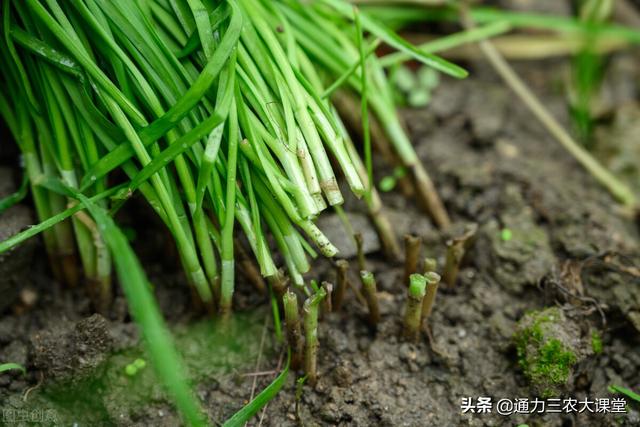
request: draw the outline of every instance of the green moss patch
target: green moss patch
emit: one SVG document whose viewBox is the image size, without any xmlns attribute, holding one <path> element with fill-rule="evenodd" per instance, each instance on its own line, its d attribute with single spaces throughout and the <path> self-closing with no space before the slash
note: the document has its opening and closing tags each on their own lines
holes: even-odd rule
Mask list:
<svg viewBox="0 0 640 427">
<path fill-rule="evenodd" d="M 520 321 L 518 330 L 514 337 L 516 345 L 519 365 L 531 383 L 544 397 L 556 394 L 561 387 L 566 384 L 571 374 L 572 368 L 577 363 L 577 356 L 570 346 L 561 339 L 563 334 L 556 332 L 561 329 L 558 325 L 566 320 L 559 309 L 551 308 L 542 311 L 530 313 Z"/>
</svg>

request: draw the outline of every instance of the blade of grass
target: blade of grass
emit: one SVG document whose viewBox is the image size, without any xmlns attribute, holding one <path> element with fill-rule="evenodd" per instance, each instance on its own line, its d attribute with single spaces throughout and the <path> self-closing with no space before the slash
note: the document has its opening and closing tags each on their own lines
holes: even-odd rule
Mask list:
<svg viewBox="0 0 640 427">
<path fill-rule="evenodd" d="M 457 33 L 445 36 L 433 41 L 428 42 L 416 47 L 424 52 L 435 53 L 451 49 L 455 47 L 492 37 L 508 32 L 512 29 L 512 25 L 506 21 L 489 22 L 486 26 L 464 30 Z M 380 65 L 387 67 L 409 60 L 411 56 L 403 52 L 395 52 L 384 56 L 379 59 Z"/>
<path fill-rule="evenodd" d="M 371 137 L 369 125 L 368 90 L 368 83 L 366 63 L 366 55 L 363 40 L 363 34 L 360 14 L 357 8 L 354 8 L 354 12 L 356 35 L 356 44 L 358 48 L 360 56 L 361 95 L 361 109 L 365 165 L 367 173 L 368 183 L 366 190 L 365 197 L 370 201 L 373 184 L 373 174 L 371 141 Z"/>
<path fill-rule="evenodd" d="M 636 401 L 636 402 L 640 402 L 640 394 L 638 394 L 627 388 L 615 385 L 611 385 L 610 387 L 609 385 L 609 391 L 622 394 Z"/>
<path fill-rule="evenodd" d="M 365 29 L 388 44 L 392 47 L 409 55 L 415 59 L 439 71 L 457 78 L 463 78 L 467 76 L 468 72 L 459 66 L 449 62 L 437 56 L 423 52 L 400 37 L 395 33 L 374 19 L 365 14 L 361 14 L 360 18 Z M 321 0 L 325 3 L 329 5 L 346 17 L 351 19 L 352 15 L 351 8 L 348 3 L 337 0 Z"/>
<path fill-rule="evenodd" d="M 275 378 L 273 382 L 257 395 L 252 401 L 237 412 L 223 424 L 223 427 L 241 427 L 248 421 L 278 393 L 285 383 L 287 379 L 289 371 L 290 354 L 287 359 L 287 362 L 282 372 Z"/>
<path fill-rule="evenodd" d="M 6 372 L 12 370 L 17 370 L 21 371 L 23 375 L 26 375 L 26 368 L 23 366 L 19 364 L 15 363 L 3 363 L 5 364 L 0 364 L 0 373 Z"/>
</svg>

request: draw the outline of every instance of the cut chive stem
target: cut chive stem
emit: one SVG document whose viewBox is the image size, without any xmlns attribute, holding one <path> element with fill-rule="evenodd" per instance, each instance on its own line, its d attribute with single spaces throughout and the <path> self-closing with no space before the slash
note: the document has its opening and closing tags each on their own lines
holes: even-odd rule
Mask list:
<svg viewBox="0 0 640 427">
<path fill-rule="evenodd" d="M 358 232 L 353 235 L 356 244 L 357 256 L 358 265 L 360 271 L 366 270 L 366 259 L 364 251 L 364 246 L 363 237 L 362 233 Z"/>
<path fill-rule="evenodd" d="M 428 319 L 430 317 L 433 307 L 437 293 L 438 285 L 440 281 L 440 277 L 436 272 L 431 271 L 424 274 L 427 283 L 426 288 L 426 294 L 423 301 L 422 308 L 422 319 Z"/>
<path fill-rule="evenodd" d="M 364 271 L 360 271 L 360 275 L 362 286 L 362 292 L 366 300 L 369 312 L 368 320 L 371 327 L 376 327 L 380 320 L 380 313 L 377 292 L 376 281 L 373 272 L 362 270 Z"/>
<path fill-rule="evenodd" d="M 427 280 L 422 274 L 412 274 L 410 277 L 407 300 L 405 308 L 403 334 L 404 338 L 410 341 L 417 341 L 419 334 L 421 324 L 423 300 L 425 296 Z"/>
<path fill-rule="evenodd" d="M 341 310 L 343 304 L 346 291 L 349 286 L 348 280 L 348 276 L 349 262 L 343 259 L 341 259 L 336 261 L 336 288 L 333 294 L 333 307 L 335 311 Z"/>
<path fill-rule="evenodd" d="M 405 253 L 403 283 L 408 283 L 410 275 L 416 273 L 418 270 L 418 265 L 422 242 L 421 237 L 413 234 L 408 234 L 404 236 Z"/>
<path fill-rule="evenodd" d="M 287 341 L 291 350 L 291 365 L 292 369 L 297 370 L 301 368 L 303 359 L 303 342 L 299 315 L 298 300 L 296 294 L 289 290 L 282 296 L 285 318 Z"/>
<path fill-rule="evenodd" d="M 427 257 L 426 257 L 423 262 L 423 273 L 425 274 L 431 272 L 436 272 L 437 268 L 437 260 L 433 258 Z"/>
<path fill-rule="evenodd" d="M 445 263 L 442 276 L 444 281 L 450 288 L 454 286 L 457 280 L 460 265 L 465 255 L 466 251 L 471 244 L 477 231 L 477 224 L 471 224 L 466 226 L 464 232 L 458 236 L 448 240 L 446 243 L 447 247 Z"/>
<path fill-rule="evenodd" d="M 326 296 L 326 292 L 323 288 L 319 288 L 317 292 L 305 300 L 303 308 L 304 316 L 305 342 L 305 371 L 309 384 L 315 385 L 317 381 L 317 354 L 319 346 L 318 337 L 318 309 L 321 302 Z"/>
</svg>

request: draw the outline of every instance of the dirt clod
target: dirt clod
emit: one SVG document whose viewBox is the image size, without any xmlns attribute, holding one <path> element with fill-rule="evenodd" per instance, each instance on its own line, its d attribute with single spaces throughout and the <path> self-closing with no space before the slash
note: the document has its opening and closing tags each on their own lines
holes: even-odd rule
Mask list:
<svg viewBox="0 0 640 427">
<path fill-rule="evenodd" d="M 97 313 L 87 318 L 75 323 L 67 321 L 61 321 L 52 328 L 34 334 L 31 338 L 31 349 L 30 354 L 33 367 L 42 371 L 48 377 L 58 380 L 77 380 L 89 374 L 106 359 L 107 354 L 112 348 L 113 340 L 108 329 L 108 324 L 105 318 Z"/>
</svg>

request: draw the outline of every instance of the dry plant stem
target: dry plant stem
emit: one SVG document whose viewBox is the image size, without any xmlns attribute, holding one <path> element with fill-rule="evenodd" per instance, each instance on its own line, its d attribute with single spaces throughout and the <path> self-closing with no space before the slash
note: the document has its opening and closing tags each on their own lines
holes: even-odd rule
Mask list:
<svg viewBox="0 0 640 427">
<path fill-rule="evenodd" d="M 426 274 L 430 272 L 436 272 L 437 268 L 437 262 L 434 258 L 426 257 L 423 262 L 423 270 L 424 274 Z"/>
<path fill-rule="evenodd" d="M 480 49 L 503 80 L 516 94 L 533 114 L 558 141 L 593 177 L 609 190 L 614 197 L 626 207 L 632 209 L 637 208 L 637 201 L 633 192 L 605 168 L 581 146 L 573 140 L 569 134 L 557 121 L 499 53 L 490 41 L 484 40 L 477 43 Z M 474 24 L 466 9 L 462 7 L 461 14 L 463 23 L 466 28 L 472 28 Z"/>
<path fill-rule="evenodd" d="M 582 37 L 571 37 L 564 35 L 528 35 L 512 35 L 492 38 L 491 42 L 501 55 L 508 59 L 524 61 L 545 59 L 572 55 L 580 51 L 584 44 Z M 473 45 L 464 45 L 441 52 L 442 57 L 453 60 L 464 60 L 477 59 L 483 57 L 482 52 L 475 49 Z M 618 39 L 599 39 L 593 47 L 595 53 L 605 54 L 621 50 L 629 46 L 628 42 Z M 406 37 L 415 43 L 421 43 L 433 40 L 434 36 L 419 35 L 415 37 Z"/>
<path fill-rule="evenodd" d="M 415 235 L 408 234 L 404 236 L 405 252 L 404 272 L 403 279 L 403 283 L 407 284 L 409 280 L 410 275 L 417 272 L 418 268 L 418 264 L 421 246 L 422 241 L 420 237 Z"/>
<path fill-rule="evenodd" d="M 437 273 L 433 272 L 429 272 L 424 275 L 427 282 L 426 290 L 426 294 L 422 306 L 422 319 L 428 319 L 432 311 L 436 296 L 438 287 L 441 277 Z"/>
<path fill-rule="evenodd" d="M 362 234 L 358 232 L 354 234 L 354 239 L 356 243 L 357 255 L 358 265 L 360 270 L 366 270 L 366 259 L 363 246 L 364 246 L 363 238 Z"/>
<path fill-rule="evenodd" d="M 307 382 L 313 386 L 317 381 L 317 353 L 319 345 L 317 333 L 318 319 L 318 309 L 322 299 L 326 297 L 326 293 L 323 288 L 320 288 L 317 293 L 310 297 L 305 301 L 303 309 L 304 315 L 305 343 L 305 372 L 307 376 Z"/>
<path fill-rule="evenodd" d="M 366 300 L 369 311 L 369 315 L 368 319 L 371 326 L 376 327 L 380 320 L 380 313 L 377 295 L 377 288 L 374 274 L 368 271 L 360 271 L 360 276 L 362 284 L 362 290 Z"/>
<path fill-rule="evenodd" d="M 427 279 L 422 275 L 418 274 L 412 274 L 410 277 L 410 284 L 408 290 L 408 294 L 404 317 L 404 325 L 403 334 L 406 339 L 412 341 L 416 341 L 419 335 L 420 326 L 421 324 L 423 299 L 425 298 Z"/>
<path fill-rule="evenodd" d="M 322 287 L 325 291 L 327 296 L 323 299 L 322 304 L 323 312 L 325 315 L 332 312 L 333 310 L 332 306 L 332 302 L 333 284 L 330 283 L 326 281 L 323 281 L 321 285 Z"/>
<path fill-rule="evenodd" d="M 336 288 L 333 294 L 333 309 L 338 312 L 342 306 L 346 292 L 347 287 L 349 286 L 348 281 L 348 275 L 349 263 L 345 260 L 341 259 L 336 261 Z"/>
<path fill-rule="evenodd" d="M 286 330 L 287 336 L 287 341 L 291 349 L 291 366 L 293 370 L 297 370 L 302 367 L 303 353 L 303 344 L 298 307 L 298 302 L 296 294 L 289 290 L 284 295 L 282 299 L 284 308 Z"/>
<path fill-rule="evenodd" d="M 461 235 L 447 241 L 447 248 L 445 264 L 443 271 L 443 280 L 450 288 L 454 286 L 458 275 L 460 264 L 467 250 L 472 243 L 478 228 L 477 224 L 469 224 Z"/>
<path fill-rule="evenodd" d="M 437 226 L 441 229 L 447 229 L 450 225 L 450 220 L 447 212 L 442 202 L 432 181 L 421 162 L 417 161 L 414 165 L 407 165 L 411 172 L 415 181 L 415 188 L 419 199 L 423 204 Z"/>
<path fill-rule="evenodd" d="M 452 240 L 447 240 L 447 248 L 445 264 L 443 272 L 443 278 L 445 283 L 451 288 L 454 286 L 458 275 L 460 263 L 465 253 L 463 244 Z"/>
</svg>

